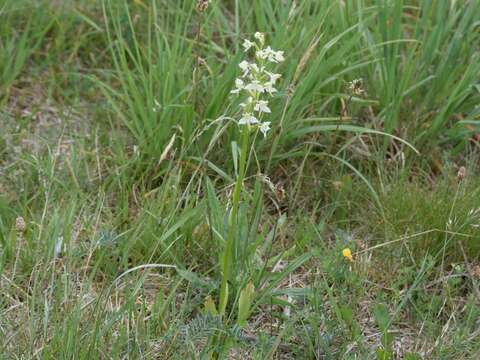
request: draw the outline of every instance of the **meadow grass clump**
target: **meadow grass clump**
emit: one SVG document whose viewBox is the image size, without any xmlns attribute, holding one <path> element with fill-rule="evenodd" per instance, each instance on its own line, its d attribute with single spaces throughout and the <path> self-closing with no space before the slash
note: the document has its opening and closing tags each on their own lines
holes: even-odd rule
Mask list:
<svg viewBox="0 0 480 360">
<path fill-rule="evenodd" d="M 244 183 L 245 174 L 248 166 L 250 153 L 250 135 L 252 131 L 259 130 L 265 137 L 270 129 L 270 121 L 262 121 L 262 116 L 271 112 L 264 94 L 273 95 L 277 90 L 274 86 L 281 75 L 273 73 L 268 70 L 269 63 L 278 63 L 283 61 L 283 51 L 277 51 L 265 46 L 265 35 L 258 32 L 255 35 L 255 43 L 247 39 L 242 43 L 246 52 L 253 48 L 255 55 L 255 62 L 242 61 L 239 66 L 243 73 L 235 82 L 236 88 L 230 93 L 238 94 L 245 93 L 247 97 L 244 103 L 240 104 L 242 114 L 238 124 L 240 128 L 240 146 L 237 151 L 238 143 L 232 143 L 232 150 L 238 153 L 233 155 L 234 161 L 238 158 L 238 164 L 234 164 L 238 174 L 233 191 L 226 238 L 226 243 L 222 263 L 223 270 L 219 304 L 220 314 L 224 314 L 228 299 L 228 284 L 231 280 L 232 266 L 235 260 L 236 238 L 238 219 L 238 215 Z M 251 299 L 244 305 L 245 309 L 241 309 L 243 317 L 248 315 Z M 250 293 L 248 297 L 253 296 L 253 285 L 247 285 Z M 245 318 L 241 318 L 239 313 L 239 323 L 245 322 Z M 252 140 L 251 146 L 255 145 Z M 237 268 L 236 272 L 242 270 Z"/>
</svg>

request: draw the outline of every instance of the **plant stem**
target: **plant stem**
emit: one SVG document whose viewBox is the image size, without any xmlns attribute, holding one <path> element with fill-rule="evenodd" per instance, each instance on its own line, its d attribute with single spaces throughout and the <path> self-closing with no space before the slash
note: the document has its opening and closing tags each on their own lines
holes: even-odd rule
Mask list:
<svg viewBox="0 0 480 360">
<path fill-rule="evenodd" d="M 233 262 L 234 252 L 233 254 L 235 239 L 235 233 L 237 222 L 237 218 L 242 188 L 246 170 L 247 159 L 249 140 L 249 135 L 250 129 L 246 126 L 242 126 L 241 142 L 241 151 L 239 159 L 239 170 L 233 193 L 232 207 L 229 218 L 227 240 L 222 262 L 223 272 L 220 293 L 220 299 L 219 308 L 220 314 L 222 317 L 225 313 L 226 306 L 228 301 L 228 280 L 230 276 L 230 272 Z"/>
</svg>

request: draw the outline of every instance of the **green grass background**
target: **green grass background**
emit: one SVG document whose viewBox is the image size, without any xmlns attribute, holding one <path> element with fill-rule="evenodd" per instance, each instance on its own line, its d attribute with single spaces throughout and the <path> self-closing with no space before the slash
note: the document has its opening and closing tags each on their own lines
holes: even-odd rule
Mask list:
<svg viewBox="0 0 480 360">
<path fill-rule="evenodd" d="M 0 0 L 0 358 L 10 359 L 187 359 L 220 358 L 284 359 L 477 359 L 480 355 L 480 262 L 478 152 L 480 104 L 480 0 L 379 0 L 212 0 L 203 12 L 195 0 L 83 0 Z M 239 116 L 237 99 L 229 95 L 244 55 L 240 43 L 258 31 L 264 32 L 271 47 L 284 50 L 286 61 L 277 67 L 283 78 L 271 106 L 272 132 L 256 138 L 255 161 L 246 178 L 237 252 L 238 283 L 254 282 L 257 293 L 248 323 L 243 329 L 207 314 L 204 301 L 218 298 L 220 279 L 218 261 L 224 245 L 222 236 L 235 170 L 231 144 L 238 132 L 229 118 Z M 365 95 L 349 95 L 347 83 L 361 77 Z M 344 247 L 351 247 L 355 260 L 351 265 L 340 253 Z M 26 222 L 25 232 L 17 231 L 15 221 L 20 215 Z M 461 166 L 466 166 L 466 178 L 461 181 L 455 176 Z M 217 343 L 219 330 L 225 341 Z"/>
</svg>

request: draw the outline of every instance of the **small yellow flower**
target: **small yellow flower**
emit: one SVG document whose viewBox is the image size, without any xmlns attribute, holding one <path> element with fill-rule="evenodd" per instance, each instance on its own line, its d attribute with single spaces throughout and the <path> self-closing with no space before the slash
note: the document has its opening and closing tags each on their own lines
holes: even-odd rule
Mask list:
<svg viewBox="0 0 480 360">
<path fill-rule="evenodd" d="M 348 248 L 344 248 L 342 251 L 343 256 L 349 260 L 349 261 L 353 262 L 353 257 L 350 249 Z"/>
</svg>

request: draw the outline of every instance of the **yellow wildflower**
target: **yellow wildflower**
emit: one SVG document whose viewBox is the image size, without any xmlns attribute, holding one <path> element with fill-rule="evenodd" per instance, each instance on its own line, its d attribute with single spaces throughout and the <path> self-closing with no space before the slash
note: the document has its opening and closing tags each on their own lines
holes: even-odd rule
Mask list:
<svg viewBox="0 0 480 360">
<path fill-rule="evenodd" d="M 350 249 L 348 248 L 344 248 L 342 251 L 343 256 L 349 260 L 349 261 L 353 262 L 353 257 Z"/>
</svg>

